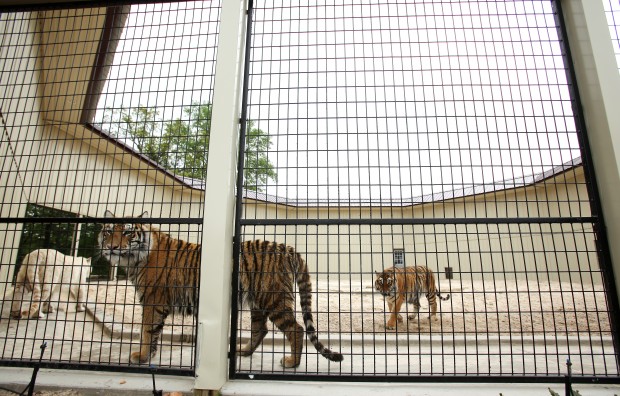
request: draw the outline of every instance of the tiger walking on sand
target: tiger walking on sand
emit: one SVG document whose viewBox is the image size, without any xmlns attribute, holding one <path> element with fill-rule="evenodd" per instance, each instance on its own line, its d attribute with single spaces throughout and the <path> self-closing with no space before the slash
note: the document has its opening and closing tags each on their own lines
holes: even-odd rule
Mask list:
<svg viewBox="0 0 620 396">
<path fill-rule="evenodd" d="M 426 294 L 431 310 L 431 314 L 429 319 L 437 320 L 437 297 L 444 301 L 449 299 L 450 295 L 442 297 L 436 287 L 435 278 L 433 271 L 424 266 L 417 266 L 413 267 L 392 267 L 385 269 L 382 273 L 376 272 L 375 289 L 384 296 L 388 304 L 390 316 L 386 325 L 386 329 L 395 329 L 397 322 L 404 322 L 400 313 L 402 305 L 405 301 L 414 305 L 414 311 L 409 317 L 409 319 L 415 319 L 420 309 L 420 305 L 419 298 L 421 294 Z"/>
<path fill-rule="evenodd" d="M 157 342 L 161 334 L 166 317 L 173 311 L 188 315 L 197 313 L 199 272 L 201 255 L 200 245 L 173 238 L 150 225 L 116 219 L 111 223 L 105 224 L 99 236 L 99 244 L 102 253 L 112 264 L 124 267 L 135 287 L 143 308 L 141 349 L 130 354 L 131 363 L 146 363 L 157 352 Z M 283 367 L 298 367 L 301 361 L 304 329 L 295 319 L 295 283 L 298 289 L 307 336 L 320 354 L 329 360 L 339 362 L 343 360 L 342 354 L 330 350 L 319 341 L 315 329 L 311 307 L 312 299 L 310 278 L 305 261 L 294 248 L 283 244 L 258 240 L 242 242 L 239 267 L 241 301 L 247 302 L 251 308 L 251 338 L 247 344 L 238 348 L 238 352 L 245 357 L 251 355 L 261 343 L 267 333 L 267 319 L 271 320 L 286 336 L 291 346 L 292 355 L 282 358 L 281 363 Z M 106 217 L 114 218 L 114 214 L 106 210 Z M 140 217 L 147 217 L 149 212 L 144 212 Z"/>
</svg>

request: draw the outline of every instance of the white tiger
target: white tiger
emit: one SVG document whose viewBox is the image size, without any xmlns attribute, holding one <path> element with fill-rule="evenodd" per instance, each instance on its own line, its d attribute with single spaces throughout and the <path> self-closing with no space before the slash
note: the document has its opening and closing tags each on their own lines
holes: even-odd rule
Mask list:
<svg viewBox="0 0 620 396">
<path fill-rule="evenodd" d="M 90 274 L 91 258 L 67 256 L 53 249 L 36 249 L 25 256 L 17 276 L 11 309 L 11 316 L 16 319 L 23 318 L 45 318 L 44 313 L 53 313 L 56 308 L 52 305 L 54 301 L 58 302 L 58 296 L 63 285 L 68 287 L 77 301 L 76 311 L 85 311 L 86 289 L 86 279 Z M 33 293 L 29 309 L 22 309 L 24 288 Z"/>
</svg>

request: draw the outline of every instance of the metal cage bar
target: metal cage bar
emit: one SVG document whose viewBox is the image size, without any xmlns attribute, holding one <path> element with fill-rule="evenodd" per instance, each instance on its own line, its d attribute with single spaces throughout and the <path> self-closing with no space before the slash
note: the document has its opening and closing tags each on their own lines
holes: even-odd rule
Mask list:
<svg viewBox="0 0 620 396">
<path fill-rule="evenodd" d="M 269 324 L 267 335 L 250 358 L 233 353 L 231 378 L 422 381 L 440 378 L 445 381 L 566 382 L 566 357 L 580 366 L 571 378 L 577 382 L 618 382 L 616 299 L 612 268 L 606 256 L 596 191 L 570 62 L 556 2 L 461 2 L 457 4 L 431 1 L 413 4 L 391 2 L 380 5 L 344 2 L 302 5 L 255 3 L 249 70 L 248 117 L 258 131 L 269 131 L 270 143 L 245 155 L 239 162 L 247 173 L 254 159 L 263 152 L 273 162 L 254 166 L 277 169 L 277 178 L 245 179 L 243 194 L 238 194 L 238 223 L 243 239 L 278 241 L 295 248 L 306 260 L 312 281 L 313 308 L 319 335 L 333 349 L 339 347 L 346 361 L 333 364 L 314 353 L 312 343 L 306 342 L 300 366 L 293 372 L 277 363 L 291 348 L 278 325 Z M 450 302 L 440 302 L 440 323 L 399 324 L 395 330 L 386 329 L 389 308 L 378 293 L 372 293 L 375 272 L 391 266 L 392 251 L 404 247 L 407 265 L 423 265 L 434 271 L 441 292 L 452 291 Z M 252 305 L 233 311 L 233 352 L 252 337 Z M 570 306 L 591 293 L 583 288 L 588 283 L 604 292 L 584 309 Z M 462 109 L 487 117 L 471 125 Z M 496 129 L 495 147 L 488 132 L 501 124 L 518 128 Z M 535 317 L 548 317 L 549 323 L 532 324 Z M 491 163 L 480 162 L 482 152 L 490 153 Z M 403 306 L 403 317 L 414 312 L 412 305 Z M 596 314 L 579 325 L 580 314 Z M 419 78 L 412 82 L 401 76 L 407 72 Z M 570 322 L 578 326 L 573 330 L 558 325 Z M 546 304 L 559 301 L 559 311 Z M 601 333 L 589 325 L 606 326 Z M 304 324 L 297 304 L 298 323 Z"/>
<path fill-rule="evenodd" d="M 38 347 L 43 340 L 49 342 L 40 364 L 44 367 L 164 373 L 190 376 L 195 374 L 199 267 L 199 243 L 203 240 L 204 195 L 219 22 L 220 2 L 91 2 L 87 4 L 52 4 L 1 8 L 0 107 L 2 118 L 2 215 L 0 219 L 2 320 L 0 324 L 0 360 L 4 365 L 29 366 L 39 358 Z M 117 245 L 107 241 L 105 232 L 113 223 L 124 224 L 123 236 L 130 227 L 136 232 L 132 238 L 143 238 L 139 249 L 148 249 L 150 271 L 162 278 L 157 293 L 153 293 L 139 269 L 117 257 L 132 257 L 137 245 Z M 155 335 L 149 352 L 130 358 L 130 354 L 146 347 L 149 334 Z M 90 266 L 72 264 L 91 257 Z M 74 306 L 75 299 L 85 299 L 83 307 Z M 40 308 L 36 290 L 42 288 Z M 48 304 L 46 287 L 53 291 Z M 31 260 L 32 251 L 44 252 Z M 111 220 L 111 212 L 123 219 Z M 21 268 L 31 271 L 23 278 Z"/>
</svg>

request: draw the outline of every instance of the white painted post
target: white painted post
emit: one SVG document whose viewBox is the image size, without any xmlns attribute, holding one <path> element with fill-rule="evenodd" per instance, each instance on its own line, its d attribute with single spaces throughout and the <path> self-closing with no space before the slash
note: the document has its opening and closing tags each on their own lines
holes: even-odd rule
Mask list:
<svg viewBox="0 0 620 396">
<path fill-rule="evenodd" d="M 620 205 L 616 204 L 620 193 L 620 113 L 617 108 L 620 101 L 620 75 L 611 40 L 609 29 L 602 2 L 598 0 L 566 0 L 561 2 L 563 12 L 567 27 L 568 39 L 573 58 L 593 160 L 610 247 L 611 258 L 615 276 L 616 288 L 620 291 L 620 243 Z"/>
<path fill-rule="evenodd" d="M 198 318 L 198 338 L 197 343 L 198 353 L 195 388 L 198 392 L 219 390 L 227 380 L 232 268 L 232 246 L 233 240 L 236 172 L 241 89 L 242 85 L 247 0 L 227 0 L 222 2 L 212 113 L 210 142 L 205 197 L 200 288 L 200 304 Z"/>
</svg>

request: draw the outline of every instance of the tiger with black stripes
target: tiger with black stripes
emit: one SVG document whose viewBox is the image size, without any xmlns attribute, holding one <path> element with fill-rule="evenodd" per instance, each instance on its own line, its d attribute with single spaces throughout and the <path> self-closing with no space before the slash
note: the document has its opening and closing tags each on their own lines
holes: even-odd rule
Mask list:
<svg viewBox="0 0 620 396">
<path fill-rule="evenodd" d="M 437 297 L 444 301 L 449 299 L 450 295 L 442 297 L 437 288 L 433 271 L 425 266 L 416 266 L 412 267 L 391 267 L 386 269 L 380 273 L 375 271 L 376 277 L 374 287 L 384 297 L 388 304 L 390 316 L 386 325 L 386 329 L 395 329 L 397 322 L 403 322 L 403 318 L 399 312 L 404 302 L 412 303 L 414 307 L 414 312 L 409 315 L 409 319 L 415 319 L 419 313 L 420 307 L 419 297 L 422 293 L 426 294 L 431 310 L 430 319 L 438 320 L 436 313 L 437 311 Z"/>
<path fill-rule="evenodd" d="M 201 254 L 201 245 L 172 238 L 151 225 L 135 222 L 127 223 L 118 218 L 117 222 L 105 224 L 98 238 L 102 255 L 114 265 L 122 266 L 127 270 L 128 276 L 134 285 L 143 308 L 140 351 L 131 352 L 130 363 L 146 363 L 157 352 L 157 342 L 161 334 L 166 317 L 173 311 L 187 315 L 197 314 L 199 273 Z M 266 319 L 271 320 L 286 336 L 291 346 L 292 355 L 284 357 L 280 363 L 285 367 L 297 367 L 301 361 L 304 328 L 295 320 L 295 282 L 298 288 L 307 336 L 321 355 L 334 362 L 342 362 L 343 356 L 326 348 L 317 338 L 311 307 L 311 283 L 306 263 L 292 246 L 264 241 L 246 241 L 241 244 L 239 270 L 241 301 L 245 300 L 251 308 L 251 338 L 247 344 L 238 348 L 238 352 L 245 357 L 251 355 L 261 343 L 267 333 Z M 114 218 L 114 214 L 106 210 L 106 217 Z M 147 217 L 149 212 L 144 212 L 140 217 Z"/>
<path fill-rule="evenodd" d="M 243 356 L 250 356 L 261 343 L 267 333 L 267 319 L 271 320 L 286 336 L 291 346 L 292 355 L 282 358 L 281 365 L 285 367 L 296 367 L 300 364 L 303 347 L 303 327 L 296 321 L 294 313 L 295 295 L 295 282 L 299 290 L 301 307 L 307 336 L 319 353 L 330 361 L 339 362 L 343 361 L 343 355 L 328 349 L 319 341 L 316 332 L 311 308 L 312 304 L 311 283 L 306 262 L 293 247 L 277 243 L 257 240 L 243 242 L 240 251 L 240 288 L 241 300 L 249 304 L 251 311 L 251 337 L 248 343 L 238 348 L 238 352 Z"/>
</svg>

